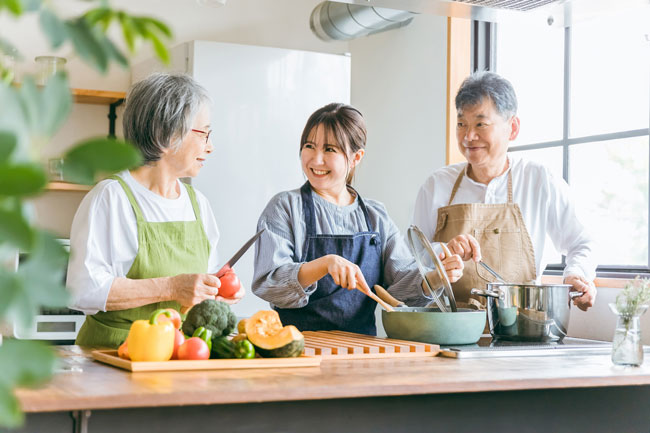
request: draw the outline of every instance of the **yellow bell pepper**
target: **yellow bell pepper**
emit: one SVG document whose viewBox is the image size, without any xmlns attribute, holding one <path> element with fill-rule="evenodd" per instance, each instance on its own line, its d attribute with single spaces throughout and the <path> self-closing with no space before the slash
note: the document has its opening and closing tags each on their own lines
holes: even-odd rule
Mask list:
<svg viewBox="0 0 650 433">
<path fill-rule="evenodd" d="M 137 320 L 132 323 L 127 339 L 129 354 L 132 361 L 152 361 L 152 362 L 169 360 L 172 356 L 174 347 L 175 333 L 173 322 L 169 321 L 162 321 L 158 324 L 158 316 L 162 314 L 171 317 L 170 313 L 162 308 L 152 313 L 149 320 Z"/>
</svg>

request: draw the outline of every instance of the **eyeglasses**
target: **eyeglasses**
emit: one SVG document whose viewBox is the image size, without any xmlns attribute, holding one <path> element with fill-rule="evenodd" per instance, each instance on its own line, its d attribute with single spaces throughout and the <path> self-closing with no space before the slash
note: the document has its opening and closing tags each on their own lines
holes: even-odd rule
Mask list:
<svg viewBox="0 0 650 433">
<path fill-rule="evenodd" d="M 195 129 L 191 129 L 191 131 L 196 132 L 203 134 L 205 134 L 206 143 L 208 142 L 210 135 L 212 131 L 213 130 L 205 131 Z"/>
</svg>

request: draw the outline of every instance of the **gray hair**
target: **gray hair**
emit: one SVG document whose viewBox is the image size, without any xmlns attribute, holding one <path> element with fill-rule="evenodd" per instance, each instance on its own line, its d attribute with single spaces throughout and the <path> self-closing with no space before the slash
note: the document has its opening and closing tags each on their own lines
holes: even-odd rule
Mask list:
<svg viewBox="0 0 650 433">
<path fill-rule="evenodd" d="M 126 106 L 123 117 L 123 130 L 125 138 L 137 147 L 142 154 L 145 165 L 159 160 L 165 148 L 178 148 L 186 134 L 190 132 L 194 120 L 201 107 L 210 101 L 207 91 L 192 78 L 186 75 L 178 74 L 154 73 L 131 87 L 126 99 Z"/>
<path fill-rule="evenodd" d="M 455 98 L 455 105 L 459 115 L 464 108 L 473 106 L 482 102 L 485 98 L 489 98 L 493 102 L 498 113 L 505 118 L 509 118 L 517 113 L 517 98 L 512 84 L 508 80 L 493 72 L 484 71 L 474 73 L 465 79 L 461 85 Z"/>
</svg>

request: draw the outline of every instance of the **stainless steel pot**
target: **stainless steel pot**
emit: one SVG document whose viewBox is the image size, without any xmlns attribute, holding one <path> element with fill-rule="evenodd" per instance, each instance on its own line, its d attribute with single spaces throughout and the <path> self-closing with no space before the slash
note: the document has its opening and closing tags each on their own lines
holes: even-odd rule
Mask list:
<svg viewBox="0 0 650 433">
<path fill-rule="evenodd" d="M 547 285 L 488 283 L 486 290 L 472 289 L 471 294 L 487 297 L 487 313 L 490 332 L 494 338 L 501 340 L 518 341 L 533 341 L 544 342 L 561 340 L 566 336 L 569 323 L 571 299 L 583 295 L 578 291 L 571 291 L 571 285 Z"/>
</svg>

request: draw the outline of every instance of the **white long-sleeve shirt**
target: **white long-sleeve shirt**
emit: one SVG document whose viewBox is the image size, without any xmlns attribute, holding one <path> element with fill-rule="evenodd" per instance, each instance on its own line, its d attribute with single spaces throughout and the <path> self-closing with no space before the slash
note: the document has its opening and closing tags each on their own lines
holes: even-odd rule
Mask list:
<svg viewBox="0 0 650 433">
<path fill-rule="evenodd" d="M 552 241 L 556 250 L 567 256 L 564 275 L 579 275 L 591 281 L 595 276 L 594 241 L 577 218 L 568 186 L 564 180 L 555 178 L 547 168 L 537 162 L 525 160 L 509 154 L 509 169 L 486 185 L 474 181 L 465 174 L 451 204 L 470 203 L 499 204 L 507 202 L 507 172 L 512 171 L 513 193 L 513 201 L 520 206 L 525 224 L 532 241 L 535 253 L 536 274 L 539 280 L 548 262 L 547 238 Z M 449 204 L 452 188 L 461 170 L 466 170 L 468 163 L 458 163 L 438 169 L 427 179 L 420 189 L 416 200 L 413 221 L 431 241 L 436 231 L 438 209 Z"/>
<path fill-rule="evenodd" d="M 70 307 L 88 314 L 94 314 L 106 310 L 106 303 L 113 280 L 117 277 L 125 277 L 134 262 L 138 249 L 138 238 L 136 217 L 126 194 L 117 180 L 108 179 L 100 182 L 84 197 L 74 217 L 71 229 L 70 242 L 71 255 L 69 260 L 66 285 L 72 293 L 73 298 Z M 141 209 L 145 220 L 150 222 L 195 221 L 195 217 L 189 196 L 185 187 L 179 184 L 181 195 L 175 199 L 167 199 L 151 191 L 136 181 L 127 170 L 118 174 L 128 185 Z M 219 269 L 216 248 L 219 237 L 219 232 L 212 210 L 206 197 L 195 189 L 198 204 L 204 228 L 211 246 L 208 269 L 204 272 L 215 272 Z"/>
</svg>

